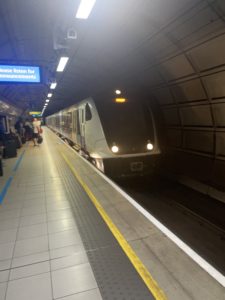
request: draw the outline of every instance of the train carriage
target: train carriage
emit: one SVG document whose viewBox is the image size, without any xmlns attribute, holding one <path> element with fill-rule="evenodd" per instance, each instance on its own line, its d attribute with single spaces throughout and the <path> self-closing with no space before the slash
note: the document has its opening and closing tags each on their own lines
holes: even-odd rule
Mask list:
<svg viewBox="0 0 225 300">
<path fill-rule="evenodd" d="M 49 127 L 72 143 L 74 147 L 86 156 L 99 169 L 109 175 L 114 176 L 127 176 L 144 174 L 152 170 L 154 164 L 160 153 L 155 123 L 153 115 L 149 106 L 143 102 L 138 102 L 132 99 L 116 98 L 112 101 L 95 101 L 91 97 L 46 118 L 46 123 Z"/>
</svg>

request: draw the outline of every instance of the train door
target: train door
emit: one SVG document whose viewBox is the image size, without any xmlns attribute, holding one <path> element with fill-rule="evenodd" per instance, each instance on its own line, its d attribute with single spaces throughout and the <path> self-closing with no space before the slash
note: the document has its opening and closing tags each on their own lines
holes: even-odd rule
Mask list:
<svg viewBox="0 0 225 300">
<path fill-rule="evenodd" d="M 81 141 L 80 139 L 81 143 L 81 148 L 83 149 L 87 148 L 85 146 L 85 112 L 83 107 L 79 109 L 79 113 L 80 127 L 80 133 Z"/>
<path fill-rule="evenodd" d="M 79 110 L 78 108 L 75 112 L 76 126 L 77 131 L 76 132 L 76 140 L 77 146 L 78 144 L 80 148 L 81 146 L 81 132 L 80 123 L 79 114 Z"/>
<path fill-rule="evenodd" d="M 72 113 L 72 132 L 71 137 L 73 142 L 76 142 L 76 130 L 77 132 L 76 127 L 76 110 L 73 110 Z"/>
<path fill-rule="evenodd" d="M 85 122 L 84 109 L 82 108 L 78 108 L 75 113 L 76 123 L 76 142 L 80 147 L 81 149 L 85 149 Z"/>
<path fill-rule="evenodd" d="M 61 111 L 59 114 L 59 131 L 62 135 L 63 131 L 63 125 L 64 127 L 63 120 L 63 114 Z"/>
</svg>

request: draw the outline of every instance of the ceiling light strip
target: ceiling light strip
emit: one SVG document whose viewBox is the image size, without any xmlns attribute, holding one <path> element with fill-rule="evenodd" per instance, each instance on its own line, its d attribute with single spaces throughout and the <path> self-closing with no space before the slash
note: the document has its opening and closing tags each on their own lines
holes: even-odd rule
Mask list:
<svg viewBox="0 0 225 300">
<path fill-rule="evenodd" d="M 78 10 L 76 14 L 76 18 L 81 19 L 87 19 L 89 16 L 94 5 L 96 0 L 81 0 L 80 4 L 78 8 Z"/>
<path fill-rule="evenodd" d="M 57 83 L 55 82 L 50 85 L 50 89 L 55 89 L 57 85 Z"/>
<path fill-rule="evenodd" d="M 61 57 L 59 61 L 59 63 L 57 67 L 57 70 L 55 71 L 59 72 L 63 72 L 64 69 L 69 59 L 69 57 Z"/>
</svg>

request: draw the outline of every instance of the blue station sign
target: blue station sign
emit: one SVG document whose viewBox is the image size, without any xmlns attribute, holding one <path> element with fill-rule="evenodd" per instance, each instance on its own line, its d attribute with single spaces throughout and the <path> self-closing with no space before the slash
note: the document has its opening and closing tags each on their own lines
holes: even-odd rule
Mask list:
<svg viewBox="0 0 225 300">
<path fill-rule="evenodd" d="M 34 66 L 27 66 L 9 65 L 0 65 L 0 83 L 40 83 L 40 67 Z"/>
</svg>

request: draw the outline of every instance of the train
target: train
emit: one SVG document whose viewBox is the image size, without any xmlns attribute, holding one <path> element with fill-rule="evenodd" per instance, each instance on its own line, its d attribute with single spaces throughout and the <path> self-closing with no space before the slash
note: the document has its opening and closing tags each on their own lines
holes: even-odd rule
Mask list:
<svg viewBox="0 0 225 300">
<path fill-rule="evenodd" d="M 153 115 L 152 111 L 147 102 L 141 101 L 137 101 L 137 99 L 117 97 L 113 97 L 108 100 L 97 101 L 90 97 L 58 112 L 46 117 L 46 125 L 60 136 L 65 139 L 78 151 L 96 166 L 101 171 L 112 177 L 121 177 L 143 175 L 149 172 L 153 169 L 155 162 L 160 154 L 160 149 L 157 134 L 156 124 Z"/>
</svg>

